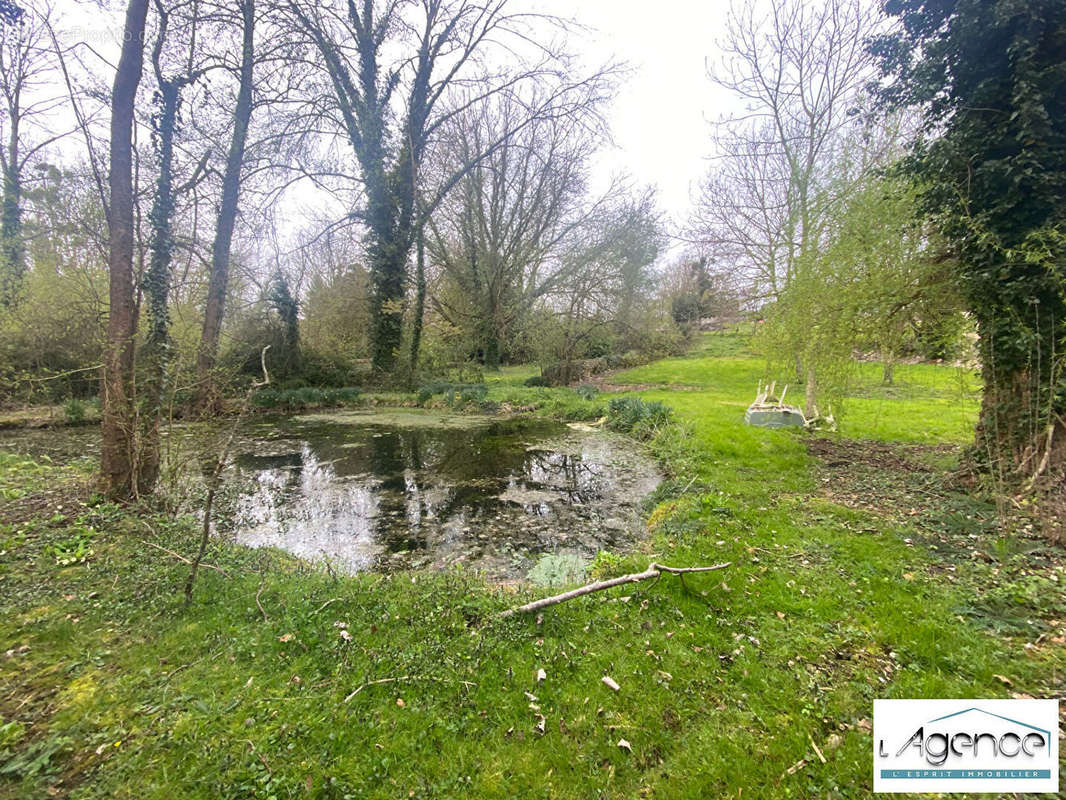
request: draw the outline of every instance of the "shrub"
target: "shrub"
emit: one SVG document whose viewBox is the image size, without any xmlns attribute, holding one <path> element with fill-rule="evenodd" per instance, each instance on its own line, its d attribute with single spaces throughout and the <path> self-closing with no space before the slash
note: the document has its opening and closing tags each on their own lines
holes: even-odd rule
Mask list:
<svg viewBox="0 0 1066 800">
<path fill-rule="evenodd" d="M 67 421 L 72 424 L 78 424 L 84 421 L 86 413 L 86 403 L 79 399 L 72 396 L 66 402 L 63 409 Z"/>
<path fill-rule="evenodd" d="M 542 375 L 537 375 L 527 378 L 524 382 L 525 387 L 545 387 L 549 386 L 548 380 Z"/>
<path fill-rule="evenodd" d="M 332 406 L 339 406 L 352 404 L 356 402 L 360 395 L 360 389 L 356 387 L 342 387 L 340 388 L 325 389 L 323 393 L 324 397 L 323 401 L 325 405 Z"/>
<path fill-rule="evenodd" d="M 537 563 L 527 574 L 527 580 L 538 586 L 546 587 L 572 585 L 581 582 L 584 578 L 587 568 L 585 560 L 580 556 L 572 554 L 546 554 L 541 556 Z"/>
<path fill-rule="evenodd" d="M 255 392 L 251 399 L 251 404 L 255 407 L 262 409 L 272 409 L 277 408 L 280 404 L 280 396 L 278 391 L 268 388 L 264 388 Z"/>
<path fill-rule="evenodd" d="M 608 403 L 607 424 L 610 429 L 622 432 L 646 432 L 649 436 L 654 429 L 668 421 L 672 410 L 667 406 L 658 402 L 646 402 L 638 396 L 612 398 Z"/>
<path fill-rule="evenodd" d="M 620 576 L 625 573 L 625 559 L 618 554 L 607 551 L 598 551 L 587 572 L 593 580 L 602 580 Z"/>
<path fill-rule="evenodd" d="M 581 384 L 574 388 L 574 392 L 583 399 L 589 401 L 594 399 L 599 393 L 599 388 L 591 384 Z"/>
<path fill-rule="evenodd" d="M 472 403 L 483 404 L 488 392 L 488 386 L 482 383 L 467 384 L 463 383 L 431 382 L 420 387 L 417 393 L 417 400 L 420 405 L 424 405 L 434 396 L 440 394 L 444 396 L 444 400 L 447 405 L 454 408 L 464 406 Z"/>
<path fill-rule="evenodd" d="M 313 407 L 332 407 L 354 404 L 360 395 L 360 390 L 356 387 L 346 387 L 330 389 L 323 389 L 316 387 L 304 387 L 280 390 L 266 387 L 256 391 L 252 397 L 252 406 L 264 410 L 280 409 L 291 412 Z"/>
<path fill-rule="evenodd" d="M 470 385 L 457 385 L 450 388 L 445 394 L 445 399 L 448 405 L 454 407 L 460 407 L 472 403 L 479 403 L 483 401 L 487 395 L 488 387 L 483 384 L 474 384 Z"/>
</svg>

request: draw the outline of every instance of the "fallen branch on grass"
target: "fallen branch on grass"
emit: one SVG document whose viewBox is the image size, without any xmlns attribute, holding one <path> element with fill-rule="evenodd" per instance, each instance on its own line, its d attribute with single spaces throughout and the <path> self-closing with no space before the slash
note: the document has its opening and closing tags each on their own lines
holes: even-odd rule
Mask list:
<svg viewBox="0 0 1066 800">
<path fill-rule="evenodd" d="M 553 596 L 530 602 L 521 606 L 508 609 L 497 615 L 501 619 L 514 615 L 534 612 L 546 607 L 617 586 L 659 577 L 664 573 L 682 576 L 688 573 L 698 573 L 720 570 L 731 566 L 731 562 L 701 567 L 672 567 L 652 562 L 645 571 L 596 582 Z"/>
<path fill-rule="evenodd" d="M 268 616 L 260 601 L 260 596 L 265 588 L 265 584 L 261 583 L 255 597 L 255 602 L 263 618 L 264 623 L 269 622 Z"/>
<path fill-rule="evenodd" d="M 371 686 L 386 684 L 391 683 L 421 681 L 433 681 L 445 683 L 457 683 L 467 687 L 476 687 L 478 684 L 469 681 L 452 679 L 433 676 L 415 676 L 410 675 L 404 676 L 385 678 L 370 681 L 361 685 L 344 698 L 344 704 L 350 701 L 363 690 Z"/>
<path fill-rule="evenodd" d="M 172 550 L 146 540 L 139 540 L 144 544 L 158 549 L 168 554 L 186 564 L 191 565 L 193 561 Z M 200 562 L 199 567 L 213 570 L 218 572 L 228 578 L 229 574 L 221 568 L 205 562 Z"/>
</svg>

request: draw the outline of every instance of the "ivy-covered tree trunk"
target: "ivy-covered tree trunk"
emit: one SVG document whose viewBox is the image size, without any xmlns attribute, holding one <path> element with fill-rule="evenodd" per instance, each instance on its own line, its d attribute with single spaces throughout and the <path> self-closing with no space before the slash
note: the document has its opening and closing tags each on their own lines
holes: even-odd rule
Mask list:
<svg viewBox="0 0 1066 800">
<path fill-rule="evenodd" d="M 489 324 L 486 329 L 483 342 L 483 359 L 485 368 L 491 371 L 498 371 L 501 363 L 501 344 L 500 339 L 495 330 L 493 325 Z"/>
<path fill-rule="evenodd" d="M 132 134 L 135 99 L 143 68 L 143 46 L 148 0 L 130 0 L 126 14 L 122 49 L 113 86 L 111 109 L 109 240 L 109 307 L 108 338 L 101 388 L 102 409 L 101 478 L 102 490 L 112 499 L 127 500 L 132 498 L 134 490 L 133 452 L 134 422 L 131 398 L 136 318 L 133 283 L 134 227 L 134 206 L 132 172 Z"/>
<path fill-rule="evenodd" d="M 888 103 L 921 107 L 927 118 L 926 138 L 916 150 L 911 163 L 923 186 L 925 205 L 958 258 L 957 278 L 978 328 L 984 394 L 974 449 L 974 465 L 991 471 L 1012 490 L 1027 493 L 1038 486 L 1062 494 L 1066 462 L 1066 188 L 1066 5 L 1060 0 L 890 0 L 885 9 L 900 18 L 901 27 L 873 44 L 890 79 L 881 91 Z"/>
<path fill-rule="evenodd" d="M 410 355 L 410 368 L 412 379 L 417 371 L 424 319 L 425 305 L 427 290 L 425 270 L 425 263 L 424 230 L 420 229 L 416 238 L 415 296 L 412 324 Z"/>
<path fill-rule="evenodd" d="M 173 246 L 172 218 L 174 206 L 173 156 L 181 83 L 174 81 L 161 81 L 159 91 L 160 108 L 158 114 L 157 130 L 159 154 L 159 171 L 150 219 L 151 231 L 149 264 L 143 286 L 148 308 L 147 327 L 141 361 L 144 371 L 139 417 L 141 430 L 137 450 L 137 493 L 150 493 L 158 480 L 160 461 L 160 432 L 162 423 L 164 391 L 170 346 L 168 304 Z"/>
<path fill-rule="evenodd" d="M 383 376 L 392 372 L 401 348 L 406 295 L 408 247 L 402 237 L 390 231 L 375 230 L 372 226 L 369 241 L 372 329 L 372 364 L 376 373 Z"/>
<path fill-rule="evenodd" d="M 10 166 L 2 172 L 3 188 L 2 205 L 0 209 L 0 302 L 9 307 L 15 303 L 26 269 L 21 216 L 21 182 L 16 165 L 19 157 L 18 149 L 17 128 L 13 124 L 9 142 L 7 162 Z"/>
<path fill-rule="evenodd" d="M 1052 272 L 1029 265 L 1000 261 L 994 270 L 968 270 L 972 309 L 977 320 L 984 391 L 974 450 L 975 463 L 992 471 L 1002 482 L 1028 490 L 1046 477 L 1058 481 L 1066 470 L 1066 329 L 1066 305 L 1063 301 L 1062 288 Z M 1001 276 L 1012 273 L 1026 289 L 1013 297 Z"/>
</svg>

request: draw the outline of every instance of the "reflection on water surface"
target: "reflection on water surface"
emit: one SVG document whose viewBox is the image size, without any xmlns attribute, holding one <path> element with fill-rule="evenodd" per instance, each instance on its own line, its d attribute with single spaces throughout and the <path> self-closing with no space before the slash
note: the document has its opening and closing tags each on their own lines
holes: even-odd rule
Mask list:
<svg viewBox="0 0 1066 800">
<path fill-rule="evenodd" d="M 340 421 L 296 420 L 258 428 L 236 448 L 234 480 L 241 489 L 229 515 L 237 540 L 252 546 L 276 546 L 308 559 L 327 557 L 350 570 L 444 567 L 457 562 L 499 577 L 524 572 L 540 554 L 559 553 L 593 556 L 597 550 L 622 547 L 639 534 L 638 501 L 659 482 L 655 469 L 628 441 L 611 435 L 573 431 L 556 424 L 525 425 L 496 421 L 463 428 L 435 427 L 424 423 L 381 425 L 353 413 Z"/>
</svg>

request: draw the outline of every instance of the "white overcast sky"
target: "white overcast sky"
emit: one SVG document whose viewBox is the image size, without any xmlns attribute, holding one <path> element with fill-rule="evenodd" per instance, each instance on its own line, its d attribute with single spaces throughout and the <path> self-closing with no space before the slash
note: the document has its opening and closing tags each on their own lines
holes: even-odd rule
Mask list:
<svg viewBox="0 0 1066 800">
<path fill-rule="evenodd" d="M 660 207 L 674 223 L 684 223 L 689 209 L 691 192 L 706 169 L 712 146 L 709 122 L 727 110 L 732 99 L 707 78 L 707 62 L 718 59 L 718 42 L 724 31 L 728 0 L 641 0 L 514 0 L 514 10 L 524 7 L 575 20 L 590 29 L 570 43 L 591 68 L 613 60 L 626 62 L 632 68 L 608 115 L 615 146 L 601 154 L 596 166 L 596 182 L 605 184 L 611 173 L 625 171 L 640 183 L 657 187 Z M 61 26 L 90 44 L 112 63 L 117 57 L 125 0 L 56 0 Z M 110 84 L 112 74 L 106 64 L 98 61 L 100 77 Z"/>
<path fill-rule="evenodd" d="M 728 110 L 733 98 L 709 81 L 706 64 L 719 58 L 718 42 L 724 31 L 728 0 L 658 0 L 639 2 L 628 0 L 541 0 L 542 7 L 562 16 L 569 16 L 594 29 L 585 58 L 591 63 L 615 58 L 627 62 L 633 71 L 613 104 L 609 117 L 616 148 L 601 157 L 600 171 L 626 170 L 639 181 L 657 186 L 660 206 L 676 223 L 683 223 L 688 213 L 690 196 L 707 167 L 706 157 L 712 154 L 710 123 Z"/>
</svg>

